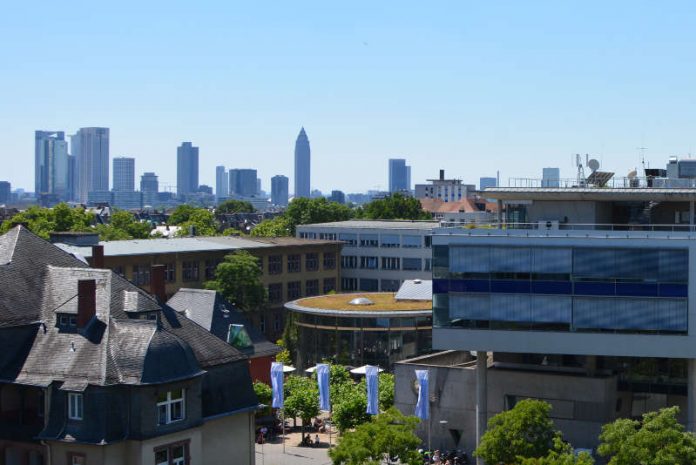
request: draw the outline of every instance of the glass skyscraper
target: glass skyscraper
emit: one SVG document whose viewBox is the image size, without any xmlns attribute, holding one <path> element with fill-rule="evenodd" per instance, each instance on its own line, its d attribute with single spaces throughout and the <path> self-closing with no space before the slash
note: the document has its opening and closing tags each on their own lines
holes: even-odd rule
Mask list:
<svg viewBox="0 0 696 465">
<path fill-rule="evenodd" d="M 289 188 L 288 177 L 281 175 L 276 175 L 271 178 L 271 201 L 273 205 L 280 206 L 287 206 L 288 202 L 289 192 Z"/>
<path fill-rule="evenodd" d="M 109 192 L 109 129 L 98 127 L 80 128 L 75 135 L 71 136 L 72 154 L 75 158 L 76 192 L 76 200 L 83 203 L 87 202 L 89 192 Z"/>
<path fill-rule="evenodd" d="M 35 131 L 35 194 L 39 197 L 42 195 L 53 195 L 56 200 L 67 200 L 68 176 L 68 151 L 67 142 L 62 131 Z"/>
<path fill-rule="evenodd" d="M 177 196 L 181 197 L 185 195 L 197 192 L 199 184 L 199 148 L 192 145 L 192 142 L 183 142 L 177 149 Z"/>
</svg>

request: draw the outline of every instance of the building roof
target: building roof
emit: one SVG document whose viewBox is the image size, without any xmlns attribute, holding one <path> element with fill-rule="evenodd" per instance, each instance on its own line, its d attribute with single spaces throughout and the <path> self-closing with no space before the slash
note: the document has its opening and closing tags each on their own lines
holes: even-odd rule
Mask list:
<svg viewBox="0 0 696 465">
<path fill-rule="evenodd" d="M 549 188 L 495 187 L 489 187 L 482 192 L 482 196 L 488 199 L 509 200 L 544 200 L 565 201 L 572 200 L 603 201 L 696 201 L 696 188 L 611 188 L 607 187 L 601 188 Z"/>
<path fill-rule="evenodd" d="M 166 304 L 193 321 L 222 340 L 226 342 L 231 325 L 243 325 L 252 342 L 251 346 L 247 348 L 237 348 L 243 353 L 251 358 L 274 355 L 280 352 L 281 348 L 267 340 L 261 332 L 252 326 L 248 319 L 219 293 L 213 290 L 181 288 Z"/>
<path fill-rule="evenodd" d="M 395 296 L 395 300 L 400 301 L 432 301 L 432 280 L 412 279 L 414 280 L 406 280 L 403 282 Z"/>
<path fill-rule="evenodd" d="M 460 201 L 446 202 L 440 199 L 428 198 L 422 198 L 420 201 L 423 210 L 433 213 L 453 213 L 464 212 L 468 213 L 480 211 L 476 206 L 472 199 L 464 199 Z"/>
<path fill-rule="evenodd" d="M 421 221 L 399 220 L 349 220 L 345 221 L 311 224 L 298 226 L 298 229 L 318 228 L 327 228 L 348 229 L 353 228 L 376 229 L 407 229 L 430 230 L 438 227 L 438 223 L 434 221 Z"/>
<path fill-rule="evenodd" d="M 377 293 L 355 293 L 333 294 L 305 298 L 286 303 L 285 307 L 296 312 L 342 316 L 369 317 L 407 317 L 431 315 L 432 311 L 432 300 L 395 300 L 395 294 L 386 292 Z M 371 301 L 371 306 L 360 303 L 350 303 L 362 298 Z"/>
</svg>

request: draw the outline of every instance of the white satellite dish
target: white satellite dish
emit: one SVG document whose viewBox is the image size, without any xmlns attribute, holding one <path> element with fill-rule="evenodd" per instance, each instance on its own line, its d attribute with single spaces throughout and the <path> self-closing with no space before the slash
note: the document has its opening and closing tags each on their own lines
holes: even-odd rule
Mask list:
<svg viewBox="0 0 696 465">
<path fill-rule="evenodd" d="M 594 172 L 598 170 L 600 166 L 599 162 L 595 159 L 590 159 L 588 162 L 588 166 L 592 172 Z"/>
</svg>

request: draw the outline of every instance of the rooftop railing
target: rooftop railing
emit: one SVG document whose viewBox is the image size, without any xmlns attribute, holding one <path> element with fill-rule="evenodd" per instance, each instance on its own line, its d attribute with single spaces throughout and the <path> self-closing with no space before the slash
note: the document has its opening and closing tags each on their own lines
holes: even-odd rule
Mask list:
<svg viewBox="0 0 696 465">
<path fill-rule="evenodd" d="M 591 223 L 561 223 L 557 221 L 541 221 L 534 223 L 529 223 L 511 222 L 501 223 L 493 222 L 485 224 L 477 224 L 471 223 L 464 225 L 454 225 L 443 221 L 441 227 L 455 227 L 460 229 L 481 230 L 530 230 L 546 232 L 561 231 L 611 231 L 624 232 L 628 231 L 643 232 L 696 232 L 696 225 L 682 224 L 613 224 Z"/>
<path fill-rule="evenodd" d="M 696 178 L 673 178 L 651 177 L 613 177 L 602 185 L 591 184 L 587 179 L 583 180 L 576 178 L 510 178 L 506 187 L 521 188 L 627 188 L 696 188 Z"/>
</svg>

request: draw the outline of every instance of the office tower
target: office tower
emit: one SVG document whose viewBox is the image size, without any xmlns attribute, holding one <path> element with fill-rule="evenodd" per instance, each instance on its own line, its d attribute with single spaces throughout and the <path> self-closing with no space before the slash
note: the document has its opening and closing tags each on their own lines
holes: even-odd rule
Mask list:
<svg viewBox="0 0 696 465">
<path fill-rule="evenodd" d="M 256 181 L 256 194 L 257 196 L 261 194 L 262 188 L 262 183 L 260 178 L 257 178 Z"/>
<path fill-rule="evenodd" d="M 389 193 L 409 191 L 410 189 L 409 181 L 410 173 L 410 166 L 406 165 L 406 159 L 389 159 L 388 163 L 389 171 Z"/>
<path fill-rule="evenodd" d="M 216 179 L 215 194 L 217 199 L 226 198 L 229 196 L 229 183 L 228 172 L 226 171 L 224 166 L 216 166 Z"/>
<path fill-rule="evenodd" d="M 192 145 L 192 142 L 183 142 L 177 149 L 177 197 L 184 197 L 186 194 L 197 193 L 199 185 L 199 148 Z"/>
<path fill-rule="evenodd" d="M 76 157 L 72 154 L 68 154 L 68 176 L 66 194 L 66 199 L 73 202 L 76 198 L 77 189 L 76 186 L 77 182 L 76 165 Z"/>
<path fill-rule="evenodd" d="M 11 183 L 7 181 L 0 181 L 0 204 L 5 204 L 10 202 L 11 198 Z"/>
<path fill-rule="evenodd" d="M 548 167 L 550 168 L 543 168 L 542 175 L 542 187 L 549 187 L 556 188 L 560 186 L 560 172 L 559 168 L 554 168 Z"/>
<path fill-rule="evenodd" d="M 310 170 L 311 166 L 310 159 L 311 154 L 309 141 L 303 126 L 296 140 L 295 151 L 295 177 L 294 181 L 295 185 L 294 194 L 295 197 L 310 197 Z"/>
<path fill-rule="evenodd" d="M 332 190 L 329 200 L 332 202 L 335 202 L 341 204 L 345 204 L 346 197 L 344 192 L 343 192 L 339 190 Z"/>
<path fill-rule="evenodd" d="M 135 159 L 126 157 L 118 157 L 113 159 L 113 191 L 118 192 L 133 192 L 135 189 L 134 171 L 135 173 Z"/>
<path fill-rule="evenodd" d="M 151 206 L 155 206 L 158 201 L 158 179 L 157 175 L 153 172 L 145 172 L 141 177 L 140 186 L 140 190 L 143 196 L 143 201 L 144 205 Z"/>
<path fill-rule="evenodd" d="M 257 170 L 253 169 L 229 169 L 229 194 L 244 197 L 250 197 L 255 195 L 257 191 Z"/>
<path fill-rule="evenodd" d="M 35 131 L 35 194 L 39 199 L 42 196 L 51 195 L 56 200 L 65 200 L 67 197 L 68 179 L 68 148 L 63 131 Z"/>
<path fill-rule="evenodd" d="M 83 203 L 87 202 L 89 192 L 102 192 L 109 191 L 109 129 L 97 127 L 80 128 L 75 135 L 71 136 L 72 153 L 75 157 L 76 189 L 76 200 Z"/>
<path fill-rule="evenodd" d="M 289 182 L 288 177 L 281 175 L 276 175 L 271 178 L 271 204 L 279 206 L 288 206 L 289 188 Z"/>
<path fill-rule="evenodd" d="M 481 177 L 480 180 L 480 190 L 484 190 L 489 187 L 497 187 L 497 179 L 494 177 Z"/>
</svg>

